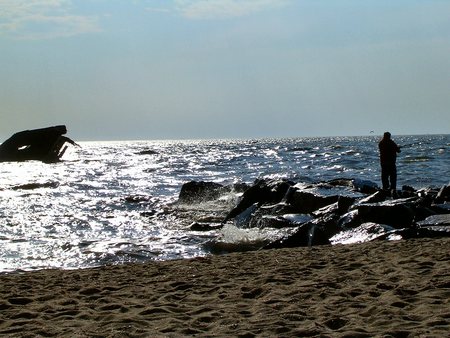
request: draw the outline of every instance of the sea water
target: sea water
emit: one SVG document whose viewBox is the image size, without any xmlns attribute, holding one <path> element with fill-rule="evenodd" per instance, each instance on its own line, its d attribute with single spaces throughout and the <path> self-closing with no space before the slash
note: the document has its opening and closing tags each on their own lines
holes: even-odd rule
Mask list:
<svg viewBox="0 0 450 338">
<path fill-rule="evenodd" d="M 60 163 L 46 164 L 37 161 L 0 163 L 0 272 L 55 268 L 72 269 L 114 264 L 195 257 L 209 254 L 207 243 L 220 235 L 232 243 L 257 241 L 278 234 L 262 229 L 241 229 L 231 226 L 213 232 L 195 232 L 186 225 L 197 220 L 196 208 L 204 214 L 206 210 L 212 214 L 218 209 L 232 208 L 236 196 L 224 197 L 220 204 L 208 203 L 194 206 L 182 216 L 168 211 L 178 197 L 182 185 L 189 181 L 209 181 L 224 184 L 251 183 L 258 178 L 286 178 L 298 182 L 315 182 L 341 178 L 357 178 L 380 183 L 380 174 L 377 144 L 379 137 L 328 137 L 276 139 L 89 142 L 80 142 L 81 148 L 70 147 Z M 404 147 L 398 159 L 398 186 L 407 185 L 417 188 L 448 185 L 450 174 L 449 135 L 427 135 L 423 136 L 399 136 L 394 140 Z"/>
</svg>

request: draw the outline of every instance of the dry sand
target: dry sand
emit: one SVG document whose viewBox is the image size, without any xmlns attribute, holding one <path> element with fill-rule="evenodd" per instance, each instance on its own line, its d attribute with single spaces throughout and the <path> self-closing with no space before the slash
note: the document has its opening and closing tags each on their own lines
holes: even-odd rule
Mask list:
<svg viewBox="0 0 450 338">
<path fill-rule="evenodd" d="M 72 271 L 48 270 L 28 273 L 0 274 L 0 335 L 11 337 L 19 336 L 98 337 L 178 337 L 182 336 L 301 337 L 315 336 L 328 337 L 450 337 L 450 238 L 413 240 L 396 242 L 378 242 L 356 245 L 259 251 L 195 259 L 109 267 Z"/>
</svg>

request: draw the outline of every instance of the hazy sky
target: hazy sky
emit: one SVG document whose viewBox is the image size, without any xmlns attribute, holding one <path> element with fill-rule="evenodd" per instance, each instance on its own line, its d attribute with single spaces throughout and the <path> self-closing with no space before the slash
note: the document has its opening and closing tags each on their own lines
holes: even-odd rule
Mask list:
<svg viewBox="0 0 450 338">
<path fill-rule="evenodd" d="M 0 142 L 16 131 L 66 123 L 71 138 L 78 140 L 219 138 L 236 138 L 353 135 L 379 134 L 388 129 L 394 134 L 450 133 L 450 0 L 188 0 L 79 0 L 0 0 Z"/>
</svg>

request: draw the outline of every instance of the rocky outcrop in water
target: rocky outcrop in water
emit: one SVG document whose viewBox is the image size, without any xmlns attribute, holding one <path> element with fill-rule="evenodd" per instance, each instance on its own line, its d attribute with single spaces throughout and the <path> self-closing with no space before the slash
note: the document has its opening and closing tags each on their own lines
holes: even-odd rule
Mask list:
<svg viewBox="0 0 450 338">
<path fill-rule="evenodd" d="M 393 198 L 376 187 L 375 183 L 361 180 L 341 179 L 313 184 L 299 183 L 278 179 L 258 179 L 243 192 L 238 202 L 223 219 L 222 225 L 232 222 L 239 228 L 292 228 L 289 234 L 267 243 L 264 248 L 272 248 L 334 244 L 358 243 L 376 240 L 450 236 L 450 198 L 448 186 L 437 189 L 430 188 L 417 190 L 406 186 Z M 210 198 L 218 198 L 227 188 L 216 183 L 190 182 L 183 186 L 179 200 L 201 201 Z M 218 227 L 196 224 L 195 230 L 210 230 Z"/>
</svg>

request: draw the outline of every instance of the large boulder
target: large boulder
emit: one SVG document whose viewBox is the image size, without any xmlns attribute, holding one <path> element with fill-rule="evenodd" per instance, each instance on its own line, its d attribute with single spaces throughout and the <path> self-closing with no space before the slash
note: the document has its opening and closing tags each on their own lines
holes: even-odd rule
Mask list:
<svg viewBox="0 0 450 338">
<path fill-rule="evenodd" d="M 436 197 L 436 202 L 437 202 L 441 203 L 446 201 L 450 201 L 450 185 L 444 185 L 439 191 Z"/>
<path fill-rule="evenodd" d="M 328 196 L 322 193 L 319 189 L 315 188 L 304 189 L 294 186 L 289 192 L 288 197 L 286 201 L 297 213 L 308 214 L 313 212 L 319 209 L 329 205 L 337 202 L 339 198 L 339 195 L 334 195 Z"/>
<path fill-rule="evenodd" d="M 413 208 L 413 202 L 409 199 L 402 200 L 389 200 L 379 203 L 359 204 L 354 207 L 358 213 L 358 218 L 361 223 L 372 222 L 382 224 L 386 224 L 398 228 L 411 226 L 414 220 L 415 214 Z"/>
<path fill-rule="evenodd" d="M 179 194 L 179 202 L 184 203 L 191 203 L 204 201 L 217 199 L 220 195 L 224 193 L 225 189 L 223 185 L 216 183 L 212 182 L 196 181 L 191 181 L 184 184 L 183 185 Z"/>
<path fill-rule="evenodd" d="M 297 247 L 301 247 L 321 245 L 326 245 L 330 244 L 328 237 L 323 233 L 321 229 L 314 224 L 310 223 L 305 223 L 297 228 L 294 232 L 280 239 L 275 240 L 264 247 L 266 249 L 282 248 Z"/>
<path fill-rule="evenodd" d="M 417 223 L 418 225 L 422 227 L 427 226 L 446 226 L 450 227 L 450 214 L 440 214 L 438 215 L 433 215 L 428 217 L 424 220 Z"/>
<path fill-rule="evenodd" d="M 398 235 L 394 237 L 396 230 L 392 227 L 387 225 L 370 222 L 366 222 L 355 228 L 342 231 L 330 238 L 330 242 L 333 244 L 349 244 L 362 243 L 381 239 L 385 239 L 392 234 L 394 239 L 402 239 Z"/>
<path fill-rule="evenodd" d="M 266 179 L 258 179 L 252 186 L 245 190 L 238 204 L 228 214 L 223 221 L 223 223 L 237 216 L 256 203 L 257 205 L 272 204 L 276 204 L 281 202 L 289 188 L 294 184 L 291 182 L 286 180 Z"/>
</svg>

